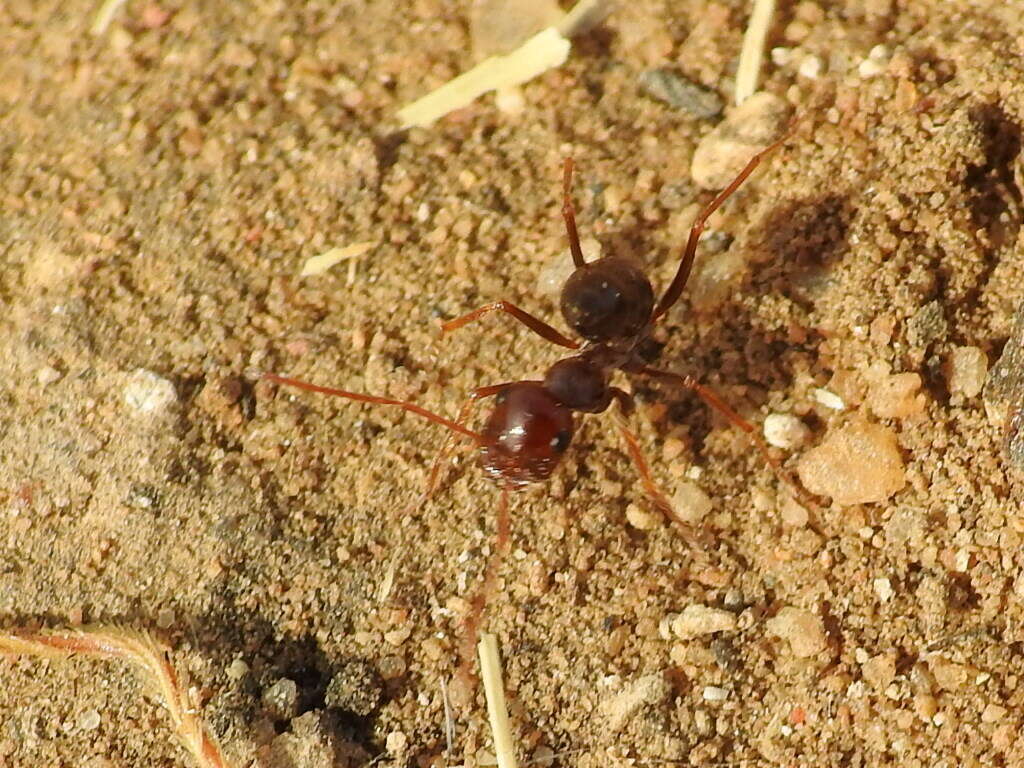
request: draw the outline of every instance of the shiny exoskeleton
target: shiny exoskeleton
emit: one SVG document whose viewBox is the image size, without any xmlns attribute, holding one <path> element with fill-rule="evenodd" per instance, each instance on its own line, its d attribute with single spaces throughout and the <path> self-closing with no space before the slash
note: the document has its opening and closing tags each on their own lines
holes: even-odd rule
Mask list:
<svg viewBox="0 0 1024 768">
<path fill-rule="evenodd" d="M 410 402 L 330 388 L 268 373 L 263 378 L 279 383 L 368 403 L 395 406 L 419 415 L 475 442 L 483 470 L 503 488 L 497 514 L 495 547 L 481 587 L 465 620 L 461 670 L 464 678 L 469 676 L 475 640 L 488 597 L 495 589 L 497 571 L 511 540 L 508 491 L 549 478 L 573 440 L 576 414 L 603 413 L 615 399 L 625 414 L 633 410 L 632 396 L 608 383 L 614 370 L 658 378 L 693 391 L 736 426 L 748 433 L 776 472 L 812 510 L 817 507 L 807 493 L 787 477 L 752 426 L 711 391 L 690 377 L 648 367 L 635 352 L 654 324 L 678 301 L 692 269 L 696 248 L 706 220 L 752 172 L 764 155 L 782 143 L 782 139 L 753 157 L 735 180 L 704 209 L 693 224 L 675 277 L 656 304 L 650 280 L 632 262 L 612 255 L 587 264 L 582 253 L 570 193 L 573 165 L 571 159 L 565 160 L 562 210 L 575 269 L 562 288 L 560 306 L 564 321 L 583 342 L 568 337 L 543 321 L 507 301 L 497 301 L 444 324 L 443 331 L 451 331 L 495 311 L 505 312 L 548 341 L 575 352 L 551 366 L 541 380 L 524 380 L 480 387 L 471 394 L 469 405 L 483 398 L 494 397 L 494 406 L 481 431 L 472 431 L 459 420 L 450 420 Z M 618 426 L 649 497 L 677 526 L 686 541 L 697 548 L 705 541 L 680 518 L 654 482 L 635 435 L 622 422 Z M 444 450 L 435 462 L 427 494 L 434 488 Z"/>
<path fill-rule="evenodd" d="M 507 490 L 549 478 L 573 440 L 576 413 L 601 413 L 615 400 L 626 414 L 634 407 L 630 394 L 609 384 L 609 377 L 615 369 L 665 380 L 693 391 L 754 439 L 774 468 L 779 467 L 751 426 L 711 391 L 690 377 L 650 368 L 635 353 L 639 344 L 647 338 L 654 323 L 678 301 L 691 272 L 698 242 L 707 218 L 737 189 L 766 154 L 782 143 L 782 139 L 753 157 L 735 180 L 702 211 L 693 224 L 673 281 L 657 302 L 650 280 L 632 261 L 613 255 L 588 263 L 582 254 L 570 192 L 573 172 L 573 160 L 566 158 L 563 171 L 563 215 L 575 269 L 561 289 L 560 311 L 568 327 L 584 341 L 578 342 L 508 301 L 496 301 L 442 325 L 444 331 L 452 331 L 495 311 L 505 312 L 548 341 L 574 351 L 573 355 L 554 363 L 541 380 L 526 380 L 482 387 L 472 393 L 470 402 L 494 396 L 494 408 L 479 432 L 408 402 L 329 388 L 266 373 L 267 380 L 360 401 L 401 407 L 476 441 L 483 470 Z M 650 497 L 668 514 L 674 517 L 670 504 L 655 486 L 634 434 L 620 423 L 620 429 Z"/>
</svg>

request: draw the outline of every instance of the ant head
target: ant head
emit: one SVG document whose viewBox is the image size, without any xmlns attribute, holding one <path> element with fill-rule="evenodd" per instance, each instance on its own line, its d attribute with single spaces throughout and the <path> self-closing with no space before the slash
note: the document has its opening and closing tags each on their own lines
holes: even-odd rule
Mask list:
<svg viewBox="0 0 1024 768">
<path fill-rule="evenodd" d="M 562 289 L 560 307 L 566 323 L 578 334 L 589 341 L 603 342 L 626 338 L 635 338 L 651 320 L 654 306 L 653 289 L 645 274 L 627 259 L 612 256 L 578 267 L 568 279 Z"/>
<path fill-rule="evenodd" d="M 582 356 L 575 356 L 558 361 L 548 371 L 545 377 L 544 386 L 556 399 L 574 411 L 598 413 L 606 409 L 610 401 L 610 396 L 605 373 L 601 367 Z"/>
<path fill-rule="evenodd" d="M 571 441 L 574 433 L 573 412 L 547 391 L 542 383 L 526 381 L 509 385 L 497 395 L 495 408 L 482 430 L 480 463 L 489 475 L 510 485 L 521 485 L 546 479 L 551 475 Z"/>
</svg>

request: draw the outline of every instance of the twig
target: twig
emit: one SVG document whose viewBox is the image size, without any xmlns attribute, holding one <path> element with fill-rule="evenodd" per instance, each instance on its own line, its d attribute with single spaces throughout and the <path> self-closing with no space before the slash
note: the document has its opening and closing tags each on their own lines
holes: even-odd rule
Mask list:
<svg viewBox="0 0 1024 768">
<path fill-rule="evenodd" d="M 758 83 L 767 35 L 775 7 L 775 0 L 754 0 L 751 15 L 744 37 L 737 69 L 735 92 L 735 101 L 737 105 L 741 104 L 757 90 Z"/>
<path fill-rule="evenodd" d="M 148 634 L 114 627 L 92 627 L 79 630 L 56 630 L 37 633 L 14 631 L 0 632 L 0 652 L 30 655 L 45 658 L 64 659 L 77 654 L 108 660 L 115 659 L 129 662 L 141 672 L 146 682 L 157 691 L 170 715 L 177 735 L 185 747 L 192 755 L 200 768 L 232 768 L 197 715 L 199 709 L 191 694 L 182 683 L 169 660 L 170 652 L 168 648 L 152 639 Z"/>
<path fill-rule="evenodd" d="M 502 677 L 502 672 L 496 637 L 489 633 L 482 633 L 478 647 L 481 669 L 481 677 L 484 688 L 498 768 L 517 768 Z"/>
</svg>

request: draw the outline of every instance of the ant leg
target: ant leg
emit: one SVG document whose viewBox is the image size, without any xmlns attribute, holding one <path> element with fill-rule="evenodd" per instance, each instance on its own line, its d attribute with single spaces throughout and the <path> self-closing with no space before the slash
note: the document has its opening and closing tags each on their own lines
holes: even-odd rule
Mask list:
<svg viewBox="0 0 1024 768">
<path fill-rule="evenodd" d="M 788 486 L 805 507 L 815 515 L 820 516 L 824 511 L 811 494 L 798 483 L 783 467 L 780 461 L 773 456 L 767 444 L 758 432 L 755 426 L 741 416 L 712 390 L 696 381 L 692 376 L 685 376 L 644 366 L 639 366 L 631 371 L 670 381 L 694 392 L 708 405 L 720 413 L 732 424 L 746 433 L 755 444 L 765 460 L 780 480 Z M 809 525 L 818 533 L 825 536 L 813 516 Z"/>
<path fill-rule="evenodd" d="M 565 157 L 563 169 L 563 198 L 562 215 L 565 222 L 572 257 L 576 269 L 583 268 L 586 264 L 582 251 L 575 218 L 575 211 L 571 195 L 571 190 L 574 162 L 571 157 Z"/>
<path fill-rule="evenodd" d="M 786 134 L 753 157 L 733 181 L 721 192 L 713 200 L 700 214 L 692 226 L 677 273 L 652 314 L 652 322 L 664 315 L 679 299 L 691 272 L 695 257 L 697 245 L 704 228 L 706 220 L 730 197 L 749 176 L 759 164 L 763 157 L 776 149 L 789 138 L 791 131 L 787 130 Z"/>
<path fill-rule="evenodd" d="M 440 475 L 446 459 L 450 455 L 452 446 L 452 434 L 449 433 L 432 463 L 426 489 L 420 500 L 420 507 L 431 498 L 439 483 Z M 506 383 L 481 387 L 474 390 L 461 408 L 456 421 L 460 424 L 465 424 L 478 401 L 483 398 L 493 396 L 499 393 L 511 384 Z"/>
<path fill-rule="evenodd" d="M 471 690 L 474 677 L 472 670 L 476 644 L 485 608 L 496 588 L 498 572 L 509 547 L 510 539 L 509 492 L 507 488 L 502 488 L 497 515 L 494 549 L 487 567 L 481 587 L 470 603 L 470 611 L 463 623 L 464 629 L 460 652 L 461 661 L 457 676 L 461 680 L 466 691 Z"/>
<path fill-rule="evenodd" d="M 509 302 L 501 300 L 485 305 L 465 315 L 441 324 L 442 332 L 446 333 L 462 327 L 488 314 L 498 311 L 507 313 L 538 335 L 555 344 L 571 349 L 578 349 L 579 343 L 570 339 L 548 324 Z"/>
<path fill-rule="evenodd" d="M 356 401 L 374 404 L 395 406 L 433 422 L 441 425 L 453 432 L 472 439 L 478 445 L 483 443 L 483 436 L 468 429 L 460 424 L 421 407 L 411 402 L 358 393 L 317 385 L 293 378 L 285 377 L 270 373 L 264 373 L 260 378 L 279 384 L 298 388 L 313 392 L 341 397 Z"/>
<path fill-rule="evenodd" d="M 640 477 L 646 493 L 650 500 L 665 516 L 670 521 L 680 528 L 685 541 L 693 547 L 704 549 L 706 544 L 693 526 L 681 519 L 669 500 L 653 478 L 649 463 L 644 455 L 637 436 L 627 425 L 626 417 L 635 411 L 635 402 L 632 395 L 616 387 L 609 387 L 610 394 L 619 404 L 619 412 L 613 415 L 630 457 Z"/>
</svg>

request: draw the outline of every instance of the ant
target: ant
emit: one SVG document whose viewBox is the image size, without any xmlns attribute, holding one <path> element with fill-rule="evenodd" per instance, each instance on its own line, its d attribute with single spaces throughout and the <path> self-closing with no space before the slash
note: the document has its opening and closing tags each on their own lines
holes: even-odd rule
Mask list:
<svg viewBox="0 0 1024 768">
<path fill-rule="evenodd" d="M 677 303 L 690 276 L 698 243 L 707 219 L 731 196 L 767 155 L 788 139 L 788 134 L 754 156 L 731 183 L 708 204 L 692 226 L 676 275 L 657 303 L 649 279 L 632 261 L 612 255 L 587 263 L 582 252 L 571 194 L 574 165 L 571 157 L 564 160 L 562 213 L 575 269 L 562 288 L 559 307 L 566 323 L 583 341 L 571 339 L 547 323 L 508 301 L 495 301 L 441 325 L 443 333 L 453 331 L 495 311 L 507 314 L 546 340 L 576 353 L 553 364 L 541 380 L 524 380 L 484 386 L 473 391 L 458 420 L 453 421 L 410 402 L 341 390 L 269 373 L 262 374 L 267 381 L 366 403 L 395 406 L 416 414 L 476 443 L 483 471 L 501 486 L 502 494 L 498 512 L 496 547 L 482 588 L 474 600 L 467 624 L 464 659 L 470 659 L 479 621 L 509 539 L 508 492 L 550 477 L 571 443 L 575 432 L 575 413 L 602 413 L 615 401 L 624 416 L 635 410 L 633 396 L 608 382 L 614 369 L 667 381 L 692 391 L 734 425 L 748 434 L 777 475 L 812 509 L 818 509 L 810 495 L 784 472 L 752 425 L 695 378 L 649 367 L 638 355 L 638 346 L 648 338 L 654 325 Z M 704 541 L 678 516 L 653 479 L 636 435 L 621 421 L 618 426 L 647 493 L 656 506 L 679 527 L 688 543 L 701 548 Z M 495 397 L 494 408 L 479 433 L 464 426 L 470 408 L 479 399 Z M 443 447 L 432 468 L 425 497 L 431 496 L 445 452 Z"/>
</svg>

